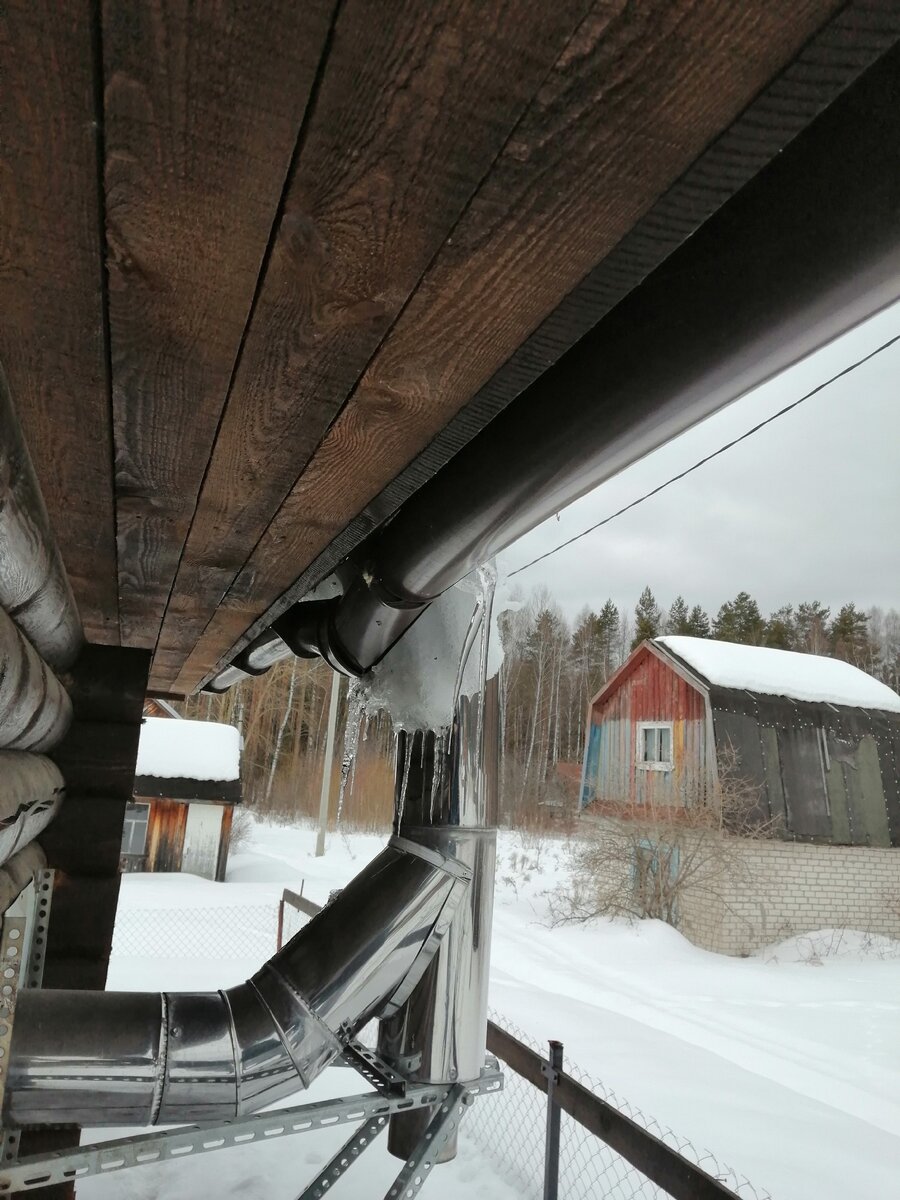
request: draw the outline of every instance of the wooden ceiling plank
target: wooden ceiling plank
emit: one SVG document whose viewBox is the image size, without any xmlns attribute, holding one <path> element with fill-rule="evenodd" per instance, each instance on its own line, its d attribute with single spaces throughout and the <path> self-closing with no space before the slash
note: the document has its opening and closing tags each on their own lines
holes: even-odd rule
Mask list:
<svg viewBox="0 0 900 1200">
<path fill-rule="evenodd" d="M 614 15 L 602 5 L 554 69 L 514 136 L 368 369 L 357 390 L 277 514 L 176 679 L 167 676 L 175 691 L 190 691 L 321 550 L 400 472 L 685 170 L 839 7 L 833 0 L 805 0 L 787 10 L 758 2 L 739 6 L 659 0 Z"/>
<path fill-rule="evenodd" d="M 103 306 L 103 252 L 99 195 L 97 96 L 90 6 L 65 0 L 9 0 L 0 7 L 0 57 L 3 67 L 0 121 L 0 355 L 89 640 L 104 643 L 119 642 L 112 447 Z"/>
<path fill-rule="evenodd" d="M 392 20 L 372 22 L 370 0 L 346 0 L 336 23 L 326 67 L 281 217 L 281 221 L 157 647 L 155 674 L 174 676 L 366 366 L 590 6 L 591 0 L 558 0 L 553 5 L 511 0 L 485 5 L 478 0 L 410 0 L 392 5 Z"/>
<path fill-rule="evenodd" d="M 130 646 L 154 646 L 207 465 L 299 133 L 333 17 L 334 0 L 195 5 L 186 0 L 152 0 L 137 6 L 106 0 L 103 5 L 106 224 L 122 637 Z"/>
</svg>

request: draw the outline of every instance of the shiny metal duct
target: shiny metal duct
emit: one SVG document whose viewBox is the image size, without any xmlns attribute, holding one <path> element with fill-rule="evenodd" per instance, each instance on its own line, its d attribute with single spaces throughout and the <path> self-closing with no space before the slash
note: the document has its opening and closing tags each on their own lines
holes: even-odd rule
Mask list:
<svg viewBox="0 0 900 1200">
<path fill-rule="evenodd" d="M 397 756 L 399 768 L 395 801 L 395 833 L 463 864 L 471 873 L 471 885 L 434 960 L 404 1006 L 397 1013 L 380 1021 L 379 1050 L 382 1057 L 416 1082 L 453 1083 L 477 1079 L 486 1051 L 488 984 L 495 870 L 500 730 L 498 676 L 487 679 L 487 632 L 491 622 L 490 595 L 481 609 L 481 654 L 468 666 L 475 683 L 467 689 L 459 687 L 451 730 L 440 732 L 420 730 L 401 733 Z M 389 1150 L 399 1158 L 408 1158 L 424 1133 L 431 1115 L 427 1109 L 393 1116 L 390 1127 Z M 441 1151 L 439 1162 L 456 1157 L 456 1137 Z M 465 654 L 471 650 L 479 628 L 472 626 L 459 676 L 466 675 Z"/>
<path fill-rule="evenodd" d="M 460 861 L 397 836 L 339 895 L 246 983 L 223 992 L 160 994 L 25 990 L 18 999 L 6 1093 L 4 1124 L 16 1126 L 60 1122 L 97 1126 L 216 1121 L 256 1110 L 307 1086 L 373 1016 L 393 1014 L 405 1002 L 425 972 L 469 884 L 470 870 Z"/>
</svg>

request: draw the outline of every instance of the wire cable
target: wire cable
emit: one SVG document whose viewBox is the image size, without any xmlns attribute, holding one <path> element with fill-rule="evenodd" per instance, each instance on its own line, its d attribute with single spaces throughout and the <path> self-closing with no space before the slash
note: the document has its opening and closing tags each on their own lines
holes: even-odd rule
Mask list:
<svg viewBox="0 0 900 1200">
<path fill-rule="evenodd" d="M 512 571 L 505 578 L 510 578 L 523 572 L 635 508 L 752 436 L 812 398 L 838 380 L 848 375 L 900 341 L 900 333 L 882 344 L 874 350 L 849 365 L 798 399 L 792 402 L 693 464 L 611 514 Z"/>
</svg>

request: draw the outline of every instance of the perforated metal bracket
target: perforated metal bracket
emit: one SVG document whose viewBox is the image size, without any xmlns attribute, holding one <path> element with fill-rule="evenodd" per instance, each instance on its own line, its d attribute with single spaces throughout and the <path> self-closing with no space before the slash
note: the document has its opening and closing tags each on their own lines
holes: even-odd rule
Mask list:
<svg viewBox="0 0 900 1200">
<path fill-rule="evenodd" d="M 34 879 L 34 893 L 32 915 L 33 927 L 30 932 L 26 971 L 22 986 L 33 989 L 42 987 L 49 923 L 55 873 L 52 869 L 36 872 Z"/>
<path fill-rule="evenodd" d="M 302 1193 L 298 1200 L 321 1200 L 330 1190 L 334 1184 L 375 1140 L 379 1134 L 387 1127 L 389 1119 L 388 1115 L 380 1115 L 368 1121 L 346 1142 L 318 1176 Z"/>
<path fill-rule="evenodd" d="M 374 1051 L 358 1042 L 352 1041 L 346 1047 L 341 1057 L 346 1065 L 351 1066 L 382 1095 L 401 1096 L 406 1095 L 407 1079 L 391 1066 Z"/>
<path fill-rule="evenodd" d="M 22 972 L 23 950 L 26 946 L 26 937 L 28 922 L 28 901 L 25 895 L 33 885 L 29 884 L 3 915 L 0 939 L 0 1109 L 4 1099 L 17 996 Z"/>
<path fill-rule="evenodd" d="M 455 1085 L 447 1094 L 425 1132 L 386 1195 L 385 1200 L 396 1200 L 401 1197 L 405 1200 L 411 1200 L 423 1187 L 442 1149 L 455 1133 L 467 1107 L 473 1102 L 474 1096 L 465 1085 Z"/>
<path fill-rule="evenodd" d="M 54 875 L 53 870 L 40 870 L 31 880 L 2 915 L 2 931 L 0 935 L 0 1110 L 3 1105 L 18 992 L 20 988 L 39 988 L 42 982 Z M 0 1164 L 5 1166 L 18 1158 L 20 1131 L 0 1128 Z"/>
<path fill-rule="evenodd" d="M 210 1126 L 188 1126 L 59 1151 L 49 1155 L 27 1156 L 10 1165 L 0 1164 L 0 1197 L 50 1185 L 187 1156 L 193 1156 L 257 1141 L 264 1141 L 323 1128 L 387 1118 L 393 1113 L 442 1104 L 450 1091 L 449 1087 L 408 1083 L 405 1096 L 386 1096 L 371 1093 L 266 1112 Z M 470 1097 L 501 1089 L 502 1077 L 494 1064 L 485 1068 L 478 1080 L 458 1087 Z"/>
</svg>

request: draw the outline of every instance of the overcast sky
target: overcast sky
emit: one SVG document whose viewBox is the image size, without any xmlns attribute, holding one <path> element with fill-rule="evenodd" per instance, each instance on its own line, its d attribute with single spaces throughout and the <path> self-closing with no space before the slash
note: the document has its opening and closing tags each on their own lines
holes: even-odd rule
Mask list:
<svg viewBox="0 0 900 1200">
<path fill-rule="evenodd" d="M 714 613 L 740 590 L 751 592 L 765 613 L 786 603 L 817 599 L 835 609 L 845 602 L 900 608 L 900 342 L 694 474 L 510 581 L 527 590 L 544 583 L 571 617 L 585 604 L 597 609 L 608 596 L 630 611 L 647 583 L 665 609 L 678 593 Z M 753 392 L 601 486 L 515 543 L 498 561 L 500 578 L 674 475 L 900 332 L 900 303 Z"/>
</svg>

